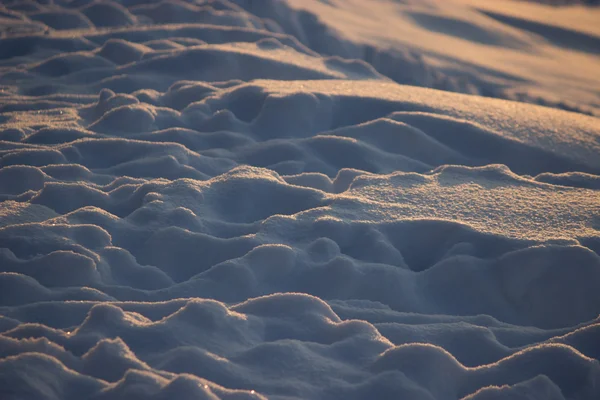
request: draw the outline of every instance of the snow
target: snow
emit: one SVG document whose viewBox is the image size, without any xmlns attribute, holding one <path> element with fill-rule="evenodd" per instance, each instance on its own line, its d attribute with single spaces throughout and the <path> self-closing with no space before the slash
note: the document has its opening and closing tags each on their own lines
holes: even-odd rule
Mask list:
<svg viewBox="0 0 600 400">
<path fill-rule="evenodd" d="M 600 96 L 600 8 L 581 4 L 557 7 L 543 3 L 511 0 L 263 0 L 112 0 L 13 0 L 0 5 L 0 399 L 397 399 L 600 399 Z"/>
</svg>

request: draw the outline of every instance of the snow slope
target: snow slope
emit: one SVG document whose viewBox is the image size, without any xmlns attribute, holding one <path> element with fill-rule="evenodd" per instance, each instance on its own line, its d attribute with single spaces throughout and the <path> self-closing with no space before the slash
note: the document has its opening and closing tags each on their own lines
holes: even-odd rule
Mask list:
<svg viewBox="0 0 600 400">
<path fill-rule="evenodd" d="M 71 1 L 5 1 L 0 12 L 0 399 L 399 399 L 600 399 L 600 97 L 600 34 L 593 20 L 598 8 L 556 8 L 527 2 L 458 0 L 355 0 Z"/>
<path fill-rule="evenodd" d="M 324 41 L 305 23 L 305 30 L 319 51 L 349 57 L 366 59 L 379 70 L 401 83 L 419 84 L 443 89 L 529 102 L 600 116 L 600 23 L 600 8 L 578 6 L 557 8 L 533 3 L 511 0 L 326 0 L 289 0 L 290 5 L 301 10 L 310 10 L 319 20 L 304 18 L 322 27 L 336 38 Z M 415 74 L 406 73 L 406 65 L 426 72 L 415 78 Z M 344 46 L 337 44 L 339 40 L 350 43 Z"/>
</svg>

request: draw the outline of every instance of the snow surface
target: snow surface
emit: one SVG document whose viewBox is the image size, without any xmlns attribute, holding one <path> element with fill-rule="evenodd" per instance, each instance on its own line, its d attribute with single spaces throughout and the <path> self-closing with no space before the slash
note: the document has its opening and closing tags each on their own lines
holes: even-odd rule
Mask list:
<svg viewBox="0 0 600 400">
<path fill-rule="evenodd" d="M 539 3 L 504 0 L 191 0 L 50 1 L 12 0 L 0 6 L 0 399 L 470 399 L 600 399 L 600 54 L 600 8 L 587 6 L 554 7 Z"/>
</svg>

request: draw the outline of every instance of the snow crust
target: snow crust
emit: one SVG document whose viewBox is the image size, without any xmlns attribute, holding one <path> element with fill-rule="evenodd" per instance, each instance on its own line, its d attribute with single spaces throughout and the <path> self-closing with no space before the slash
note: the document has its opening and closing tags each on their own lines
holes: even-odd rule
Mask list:
<svg viewBox="0 0 600 400">
<path fill-rule="evenodd" d="M 457 0 L 307 0 L 21 1 L 3 2 L 0 12 L 0 399 L 9 399 L 513 399 L 599 399 L 600 395 L 600 103 L 600 33 L 592 21 L 600 9 L 580 6 L 557 8 L 529 2 Z"/>
</svg>

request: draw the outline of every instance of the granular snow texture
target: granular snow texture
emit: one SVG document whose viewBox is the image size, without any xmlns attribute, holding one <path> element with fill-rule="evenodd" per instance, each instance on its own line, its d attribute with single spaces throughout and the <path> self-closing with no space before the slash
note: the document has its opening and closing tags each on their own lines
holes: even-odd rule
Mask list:
<svg viewBox="0 0 600 400">
<path fill-rule="evenodd" d="M 577 6 L 558 8 L 532 2 L 456 0 L 189 0 L 52 1 L 12 0 L 0 6 L 0 399 L 338 399 L 493 400 L 500 399 L 595 400 L 600 398 L 600 70 L 600 31 L 593 22 L 600 9 Z"/>
</svg>

